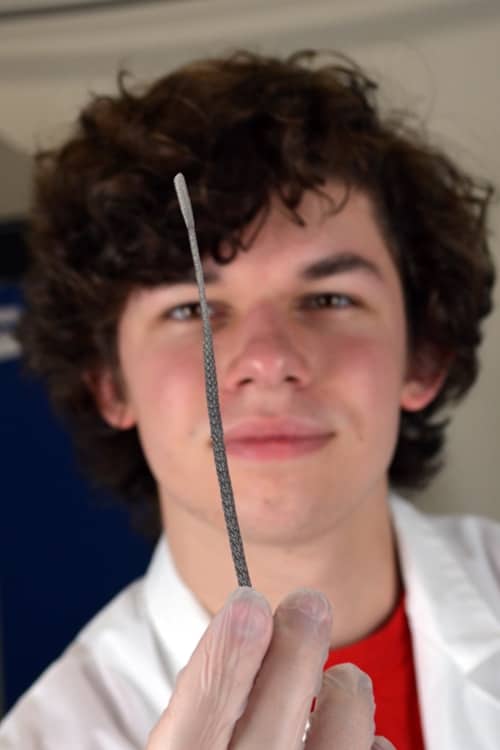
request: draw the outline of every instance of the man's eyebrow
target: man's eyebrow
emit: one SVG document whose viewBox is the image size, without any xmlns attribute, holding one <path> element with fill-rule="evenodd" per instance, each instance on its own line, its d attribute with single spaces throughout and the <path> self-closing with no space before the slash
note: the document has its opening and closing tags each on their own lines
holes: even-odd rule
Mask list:
<svg viewBox="0 0 500 750">
<path fill-rule="evenodd" d="M 304 280 L 317 280 L 338 274 L 361 270 L 367 271 L 378 279 L 382 279 L 382 274 L 379 268 L 375 263 L 352 251 L 346 251 L 322 258 L 300 269 L 299 276 Z M 181 278 L 172 283 L 172 285 L 183 284 L 196 284 L 194 268 L 188 270 Z M 207 285 L 220 282 L 220 275 L 216 269 L 204 270 L 204 280 Z"/>
<path fill-rule="evenodd" d="M 380 280 L 382 279 L 382 272 L 375 263 L 352 251 L 347 251 L 322 258 L 301 269 L 299 275 L 304 280 L 317 280 L 338 274 L 361 270 L 368 272 Z"/>
</svg>

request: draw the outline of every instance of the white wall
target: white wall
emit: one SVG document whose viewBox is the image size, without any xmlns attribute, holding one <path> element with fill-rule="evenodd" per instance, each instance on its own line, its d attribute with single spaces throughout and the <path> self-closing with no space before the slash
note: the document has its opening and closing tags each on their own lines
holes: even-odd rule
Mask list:
<svg viewBox="0 0 500 750">
<path fill-rule="evenodd" d="M 24 213 L 29 202 L 31 172 L 32 174 L 31 159 L 28 153 L 20 148 L 6 143 L 0 139 L 0 219 L 18 216 Z"/>
<path fill-rule="evenodd" d="M 27 153 L 37 142 L 47 143 L 60 137 L 90 90 L 111 90 L 117 65 L 127 66 L 141 78 L 151 77 L 195 56 L 246 45 L 267 52 L 284 52 L 306 47 L 336 48 L 353 56 L 375 73 L 385 87 L 388 102 L 416 109 L 440 142 L 446 144 L 466 165 L 500 185 L 500 151 L 498 147 L 500 47 L 500 3 L 496 0 L 263 0 L 186 0 L 182 2 L 144 3 L 139 7 L 0 24 L 0 137 Z M 459 409 L 450 432 L 448 467 L 419 501 L 424 508 L 440 510 L 475 510 L 500 518 L 500 397 L 500 316 L 498 309 L 488 324 L 482 374 L 476 390 Z M 500 266 L 500 213 L 498 203 L 494 210 L 495 250 Z M 1 180 L 10 180 L 0 155 Z"/>
</svg>

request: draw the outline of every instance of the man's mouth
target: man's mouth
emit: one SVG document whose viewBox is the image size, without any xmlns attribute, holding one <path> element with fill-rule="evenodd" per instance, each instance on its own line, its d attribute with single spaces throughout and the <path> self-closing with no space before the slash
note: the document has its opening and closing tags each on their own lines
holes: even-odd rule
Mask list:
<svg viewBox="0 0 500 750">
<path fill-rule="evenodd" d="M 330 436 L 318 436 L 306 438 L 293 438 L 279 435 L 263 439 L 251 438 L 225 441 L 227 454 L 236 457 L 262 461 L 267 460 L 286 459 L 296 457 L 319 450 L 330 440 Z"/>
<path fill-rule="evenodd" d="M 301 456 L 321 450 L 333 438 L 333 432 L 315 421 L 287 417 L 285 418 L 255 418 L 244 420 L 227 428 L 225 432 L 225 444 L 228 455 L 239 458 L 260 461 L 282 460 Z"/>
</svg>

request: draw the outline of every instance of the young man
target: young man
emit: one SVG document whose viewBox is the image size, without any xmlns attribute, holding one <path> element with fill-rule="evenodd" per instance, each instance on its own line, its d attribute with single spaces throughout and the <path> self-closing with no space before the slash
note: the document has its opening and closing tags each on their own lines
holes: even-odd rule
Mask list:
<svg viewBox="0 0 500 750">
<path fill-rule="evenodd" d="M 83 457 L 95 477 L 118 492 L 143 519 L 159 511 L 162 535 L 146 578 L 123 591 L 85 630 L 12 711 L 0 731 L 2 747 L 143 748 L 201 636 L 235 584 L 215 473 L 205 400 L 199 308 L 188 243 L 171 181 L 182 170 L 190 189 L 207 284 L 228 460 L 252 584 L 276 610 L 275 624 L 259 598 L 246 593 L 217 617 L 175 690 L 170 709 L 150 740 L 150 747 L 297 747 L 327 644 L 326 666 L 353 661 L 373 679 L 376 729 L 401 749 L 492 748 L 500 735 L 500 528 L 492 522 L 473 518 L 429 519 L 393 494 L 393 488 L 423 486 L 438 468 L 445 426 L 437 413 L 468 390 L 476 377 L 480 322 L 490 310 L 494 272 L 485 234 L 489 190 L 465 174 L 399 120 L 382 118 L 375 105 L 373 83 L 343 58 L 321 66 L 310 53 L 283 60 L 244 54 L 194 63 L 164 77 L 140 94 L 121 86 L 117 97 L 97 97 L 82 113 L 75 134 L 61 149 L 39 156 L 33 227 L 34 266 L 27 288 L 29 307 L 21 332 L 28 361 L 46 380 L 53 399 L 72 426 Z M 320 739 L 313 720 L 307 747 L 369 747 L 370 739 L 347 735 L 355 692 L 350 671 L 351 701 L 320 697 L 318 717 L 345 715 L 346 722 Z M 258 654 L 247 674 L 241 641 L 231 642 L 231 617 L 257 636 Z M 324 598 L 305 591 L 285 600 L 293 588 L 320 590 Z M 231 706 L 230 719 L 205 696 Z M 316 615 L 304 633 L 304 609 Z M 333 628 L 324 597 L 333 605 Z"/>
</svg>

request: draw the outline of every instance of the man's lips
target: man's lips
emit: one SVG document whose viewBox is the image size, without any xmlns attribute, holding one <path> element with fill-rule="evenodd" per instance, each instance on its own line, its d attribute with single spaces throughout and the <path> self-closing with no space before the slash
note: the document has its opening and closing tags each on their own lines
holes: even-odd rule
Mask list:
<svg viewBox="0 0 500 750">
<path fill-rule="evenodd" d="M 320 450 L 333 436 L 333 432 L 314 421 L 294 418 L 282 418 L 278 419 L 249 419 L 225 429 L 225 445 L 228 454 L 236 457 L 257 460 L 271 460 L 291 458 Z"/>
<path fill-rule="evenodd" d="M 225 437 L 228 441 L 239 440 L 297 439 L 322 437 L 332 434 L 332 429 L 317 420 L 288 416 L 283 417 L 255 417 L 242 419 L 234 423 L 224 424 L 224 431 Z"/>
</svg>

